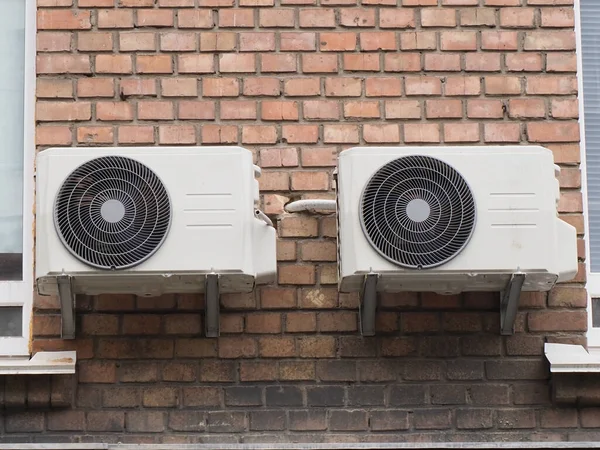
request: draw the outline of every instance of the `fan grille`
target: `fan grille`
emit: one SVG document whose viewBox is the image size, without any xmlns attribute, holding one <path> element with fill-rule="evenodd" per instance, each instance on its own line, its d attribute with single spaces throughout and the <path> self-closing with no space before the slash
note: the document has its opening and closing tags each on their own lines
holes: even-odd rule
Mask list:
<svg viewBox="0 0 600 450">
<path fill-rule="evenodd" d="M 402 267 L 420 269 L 436 267 L 455 257 L 467 244 L 474 229 L 476 212 L 474 198 L 465 180 L 456 170 L 446 163 L 436 158 L 418 155 L 411 155 L 394 160 L 381 167 L 369 180 L 362 195 L 361 202 L 361 220 L 364 233 L 377 252 L 390 261 Z"/>
<path fill-rule="evenodd" d="M 153 171 L 143 164 L 130 158 L 119 156 L 104 156 L 89 161 L 76 168 L 64 181 L 55 200 L 54 216 L 55 226 L 62 241 L 72 254 L 88 265 L 102 269 L 125 269 L 136 265 L 144 261 L 158 249 L 166 237 L 171 222 L 171 208 L 169 196 L 163 184 Z"/>
</svg>

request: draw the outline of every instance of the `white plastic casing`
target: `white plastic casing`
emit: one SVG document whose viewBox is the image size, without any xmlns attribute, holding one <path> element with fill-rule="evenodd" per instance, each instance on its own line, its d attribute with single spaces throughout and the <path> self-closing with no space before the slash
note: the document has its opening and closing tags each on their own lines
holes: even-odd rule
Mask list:
<svg viewBox="0 0 600 450">
<path fill-rule="evenodd" d="M 255 210 L 259 200 L 257 177 L 261 170 L 253 165 L 252 152 L 239 147 L 126 147 L 122 148 L 54 148 L 43 151 L 37 156 L 36 257 L 36 278 L 39 294 L 57 294 L 56 276 L 62 274 L 71 275 L 76 293 L 89 294 L 128 293 L 151 296 L 169 293 L 203 292 L 205 275 L 213 272 L 220 275 L 219 284 L 220 292 L 249 292 L 258 284 L 270 283 L 276 280 L 276 231 L 256 215 Z M 141 264 L 125 270 L 100 270 L 87 265 L 72 255 L 62 242 L 55 228 L 53 210 L 56 195 L 66 177 L 78 166 L 92 159 L 106 155 L 117 155 L 132 158 L 148 166 L 161 180 L 169 193 L 172 210 L 171 226 L 166 238 L 158 250 Z"/>
<path fill-rule="evenodd" d="M 512 274 L 518 272 L 526 273 L 523 291 L 548 291 L 555 283 L 574 279 L 578 269 L 576 229 L 558 217 L 557 205 L 560 194 L 557 176 L 560 170 L 554 163 L 551 151 L 539 146 L 484 146 L 478 147 L 405 147 L 353 148 L 342 152 L 339 157 L 337 186 L 339 287 L 342 292 L 361 290 L 365 274 L 379 274 L 377 290 L 390 292 L 411 291 L 454 293 L 465 291 L 497 291 L 505 288 Z M 451 165 L 462 175 L 472 191 L 476 205 L 476 223 L 471 239 L 458 255 L 443 265 L 433 268 L 420 270 L 403 268 L 388 261 L 377 252 L 366 238 L 360 223 L 360 205 L 362 192 L 370 177 L 383 165 L 399 157 L 409 155 L 425 155 L 437 158 Z"/>
</svg>

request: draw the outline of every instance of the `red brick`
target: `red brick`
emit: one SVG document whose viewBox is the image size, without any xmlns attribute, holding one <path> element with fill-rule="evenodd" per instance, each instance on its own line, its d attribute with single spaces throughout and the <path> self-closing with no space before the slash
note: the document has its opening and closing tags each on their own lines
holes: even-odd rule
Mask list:
<svg viewBox="0 0 600 450">
<path fill-rule="evenodd" d="M 532 76 L 527 78 L 526 93 L 534 95 L 568 95 L 577 94 L 578 88 L 576 76 Z"/>
<path fill-rule="evenodd" d="M 544 51 L 561 50 L 575 50 L 576 43 L 574 31 L 540 31 L 538 32 L 530 32 L 526 34 L 524 44 L 524 50 L 540 50 Z"/>
<path fill-rule="evenodd" d="M 201 138 L 203 143 L 206 144 L 212 143 L 219 144 L 230 144 L 238 142 L 238 130 L 236 126 L 210 125 L 203 125 L 201 131 Z"/>
<path fill-rule="evenodd" d="M 91 120 L 91 104 L 88 102 L 80 102 L 76 103 L 70 102 L 63 102 L 57 101 L 55 102 L 45 102 L 37 103 L 36 108 L 36 119 L 42 121 L 74 121 Z"/>
<path fill-rule="evenodd" d="M 378 101 L 352 101 L 344 104 L 344 117 L 352 119 L 355 118 L 376 118 L 380 117 L 380 110 Z"/>
<path fill-rule="evenodd" d="M 300 171 L 302 172 L 292 172 L 291 177 L 291 190 L 307 190 L 312 191 L 317 190 L 321 190 L 325 191 L 329 189 L 329 174 L 326 172 Z"/>
<path fill-rule="evenodd" d="M 303 167 L 331 167 L 337 165 L 337 153 L 335 148 L 325 147 L 309 147 L 301 149 L 301 159 Z"/>
<path fill-rule="evenodd" d="M 214 59 L 213 55 L 207 54 L 192 54 L 188 55 L 178 55 L 178 69 L 179 73 L 197 73 L 201 74 L 206 73 L 213 73 L 215 70 Z M 224 71 L 222 67 L 220 71 Z"/>
<path fill-rule="evenodd" d="M 357 42 L 357 37 L 356 33 L 348 32 L 320 32 L 320 51 L 354 51 L 356 48 Z"/>
<path fill-rule="evenodd" d="M 327 358 L 335 356 L 335 351 L 336 343 L 335 338 L 328 336 L 309 336 L 303 337 L 297 339 L 298 351 L 298 356 L 302 358 Z"/>
<path fill-rule="evenodd" d="M 173 103 L 166 101 L 147 101 L 141 102 L 138 102 L 137 116 L 141 120 L 173 120 L 175 116 L 174 111 Z"/>
<path fill-rule="evenodd" d="M 260 191 L 285 191 L 289 190 L 289 173 L 281 171 L 265 171 L 261 176 L 259 180 Z"/>
<path fill-rule="evenodd" d="M 263 100 L 261 106 L 261 119 L 267 121 L 277 121 L 298 120 L 298 102 L 292 101 L 271 101 Z"/>
<path fill-rule="evenodd" d="M 495 10 L 488 8 L 466 8 L 459 11 L 460 15 L 460 22 L 461 26 L 466 27 L 475 26 L 473 27 L 484 26 L 496 26 L 496 21 Z"/>
<path fill-rule="evenodd" d="M 219 70 L 224 73 L 234 73 L 255 72 L 256 68 L 255 61 L 255 55 L 251 54 L 223 54 L 219 56 Z"/>
<path fill-rule="evenodd" d="M 160 80 L 161 90 L 162 97 L 196 97 L 198 93 L 197 79 L 193 78 L 181 78 L 167 78 Z"/>
<path fill-rule="evenodd" d="M 279 365 L 279 378 L 283 381 L 300 381 L 315 380 L 315 363 L 312 361 L 282 361 Z"/>
<path fill-rule="evenodd" d="M 437 38 L 435 32 L 405 32 L 400 34 L 400 48 L 403 50 L 435 50 L 437 47 Z"/>
<path fill-rule="evenodd" d="M 162 125 L 158 127 L 159 144 L 166 144 L 177 145 L 186 144 L 194 144 L 197 142 L 196 135 L 196 128 L 192 125 Z"/>
<path fill-rule="evenodd" d="M 253 314 L 249 314 L 246 318 L 246 333 L 270 334 L 274 333 L 277 334 L 281 332 L 282 326 L 281 327 L 282 321 L 281 314 L 277 313 L 257 313 Z"/>
<path fill-rule="evenodd" d="M 573 28 L 575 24 L 574 19 L 574 10 L 571 6 L 571 8 L 541 8 L 541 27 L 556 28 Z"/>
<path fill-rule="evenodd" d="M 250 362 L 242 361 L 240 364 L 240 381 L 277 381 L 278 371 L 277 365 L 269 362 Z"/>
<path fill-rule="evenodd" d="M 575 54 L 571 53 L 560 53 L 548 53 L 546 56 L 546 68 L 547 72 L 577 72 L 577 59 Z"/>
<path fill-rule="evenodd" d="M 491 95 L 515 95 L 521 93 L 521 79 L 518 77 L 506 76 L 485 76 L 485 93 Z"/>
<path fill-rule="evenodd" d="M 446 123 L 444 126 L 444 140 L 446 143 L 465 142 L 478 142 L 480 139 L 479 124 L 475 123 Z"/>
<path fill-rule="evenodd" d="M 472 77 L 468 76 L 464 77 L 460 76 L 455 76 L 451 77 L 447 77 L 445 85 L 445 96 L 476 96 L 481 94 L 481 82 L 480 77 Z"/>
<path fill-rule="evenodd" d="M 426 71 L 439 71 L 443 72 L 452 71 L 461 71 L 461 62 L 459 54 L 426 54 L 425 57 L 424 67 Z"/>
<path fill-rule="evenodd" d="M 316 37 L 315 33 L 299 32 L 282 32 L 280 36 L 280 49 L 283 51 L 314 51 L 316 48 Z"/>
<path fill-rule="evenodd" d="M 320 312 L 317 317 L 318 323 L 318 330 L 321 332 L 349 332 L 356 331 L 358 328 L 357 313 L 352 311 L 336 311 L 334 312 Z"/>
<path fill-rule="evenodd" d="M 127 97 L 132 96 L 157 96 L 156 83 L 154 79 L 126 78 L 128 79 L 122 79 L 120 83 L 121 91 L 122 94 Z"/>
<path fill-rule="evenodd" d="M 230 32 L 221 32 L 217 33 L 200 33 L 200 52 L 226 52 L 235 51 L 237 48 L 237 34 Z"/>
<path fill-rule="evenodd" d="M 516 53 L 512 54 L 506 54 L 506 66 L 509 71 L 519 72 L 524 71 L 538 72 L 542 70 L 542 55 L 534 53 Z"/>
<path fill-rule="evenodd" d="M 421 105 L 419 101 L 413 100 L 399 100 L 395 101 L 385 101 L 385 115 L 386 119 L 417 119 L 421 118 Z"/>
<path fill-rule="evenodd" d="M 116 29 L 121 28 L 133 28 L 133 10 L 113 9 L 115 10 L 98 10 L 97 25 L 99 29 L 106 28 Z"/>
<path fill-rule="evenodd" d="M 527 131 L 528 139 L 532 142 L 578 142 L 580 138 L 579 131 L 579 123 L 561 123 L 545 122 L 543 123 L 529 123 L 527 126 Z"/>
<path fill-rule="evenodd" d="M 38 98 L 73 98 L 73 85 L 72 80 L 62 80 L 38 78 L 36 88 L 36 94 Z"/>
<path fill-rule="evenodd" d="M 341 77 L 337 78 L 326 78 L 325 83 L 325 92 L 326 96 L 339 97 L 357 97 L 361 95 L 362 89 L 362 80 L 359 78 L 354 78 Z"/>
<path fill-rule="evenodd" d="M 334 9 L 326 8 L 318 8 L 314 9 L 308 8 L 300 8 L 299 13 L 299 23 L 301 28 L 334 28 L 336 25 Z"/>
<path fill-rule="evenodd" d="M 426 110 L 426 118 L 458 118 L 462 117 L 462 102 L 459 100 L 428 100 L 425 102 Z"/>
<path fill-rule="evenodd" d="M 552 117 L 562 119 L 577 119 L 579 115 L 579 105 L 577 99 L 564 99 L 566 100 L 552 99 L 551 110 Z"/>
<path fill-rule="evenodd" d="M 278 269 L 278 282 L 281 284 L 312 285 L 315 281 L 315 268 L 311 265 L 280 265 Z"/>
<path fill-rule="evenodd" d="M 319 127 L 316 125 L 282 125 L 282 140 L 292 144 L 312 144 L 317 142 L 319 138 Z"/>
<path fill-rule="evenodd" d="M 301 59 L 302 65 L 302 69 L 304 73 L 330 73 L 338 71 L 338 62 L 337 55 L 329 54 L 303 54 Z"/>
<path fill-rule="evenodd" d="M 531 331 L 585 331 L 587 328 L 587 315 L 585 311 L 536 311 L 528 313 L 528 326 Z"/>
<path fill-rule="evenodd" d="M 261 54 L 261 72 L 297 72 L 297 56 L 294 54 Z"/>
<path fill-rule="evenodd" d="M 118 128 L 118 142 L 125 144 L 133 144 L 154 143 L 154 126 L 122 126 Z"/>
<path fill-rule="evenodd" d="M 98 102 L 96 105 L 96 119 L 103 121 L 129 121 L 133 119 L 133 106 L 131 103 L 123 102 Z"/>
<path fill-rule="evenodd" d="M 179 119 L 187 120 L 211 120 L 215 119 L 215 106 L 214 102 L 206 101 L 180 101 L 178 104 L 178 115 Z"/>
<path fill-rule="evenodd" d="M 514 50 L 518 50 L 518 33 L 510 31 L 483 31 L 481 37 L 482 41 L 481 48 L 484 50 L 497 50 L 501 51 Z"/>
<path fill-rule="evenodd" d="M 196 43 L 197 39 L 195 34 L 190 32 L 178 33 L 169 32 L 160 34 L 160 49 L 163 51 L 194 51 L 198 48 Z"/>
<path fill-rule="evenodd" d="M 470 53 L 465 56 L 465 70 L 468 72 L 499 72 L 501 69 L 501 61 L 499 53 Z"/>
<path fill-rule="evenodd" d="M 71 42 L 72 34 L 69 32 L 37 32 L 36 47 L 39 52 L 54 52 L 69 51 L 71 48 Z"/>
<path fill-rule="evenodd" d="M 416 72 L 421 71 L 421 55 L 418 53 L 410 53 L 403 52 L 399 53 L 388 53 L 384 55 L 385 72 Z"/>
<path fill-rule="evenodd" d="M 543 99 L 511 99 L 508 104 L 509 117 L 514 118 L 540 118 L 545 117 L 546 111 L 546 107 Z"/>
<path fill-rule="evenodd" d="M 277 132 L 274 126 L 263 126 L 257 125 L 253 126 L 249 125 L 243 127 L 242 132 L 242 143 L 249 144 L 274 144 L 277 140 Z"/>
<path fill-rule="evenodd" d="M 97 144 L 101 143 L 108 144 L 112 144 L 114 140 L 114 132 L 112 127 L 79 127 L 77 130 L 77 142 L 85 144 Z"/>
<path fill-rule="evenodd" d="M 212 78 L 202 77 L 202 91 L 204 96 L 211 97 L 236 97 L 240 94 L 239 81 L 235 78 Z"/>
<path fill-rule="evenodd" d="M 220 108 L 220 118 L 223 120 L 254 120 L 257 116 L 257 109 L 256 102 L 252 101 L 221 101 Z"/>
<path fill-rule="evenodd" d="M 203 10 L 179 10 L 177 14 L 179 28 L 199 28 L 206 29 L 213 28 L 214 24 L 213 16 L 213 12 L 210 10 Z"/>
<path fill-rule="evenodd" d="M 91 28 L 90 11 L 77 11 L 57 9 L 55 10 L 38 10 L 37 15 L 37 28 L 40 30 L 68 30 L 89 29 Z"/>
<path fill-rule="evenodd" d="M 500 23 L 503 28 L 534 28 L 535 12 L 535 8 L 518 7 L 516 8 L 502 8 L 500 11 Z"/>
<path fill-rule="evenodd" d="M 255 357 L 257 353 L 257 345 L 254 338 L 244 337 L 220 337 L 218 341 L 219 357 L 224 359 L 235 358 L 246 358 Z"/>
<path fill-rule="evenodd" d="M 375 78 L 371 77 L 365 80 L 365 95 L 368 97 L 387 97 L 400 96 L 402 93 L 402 80 L 397 77 L 377 77 Z"/>
<path fill-rule="evenodd" d="M 313 312 L 296 312 L 294 313 L 287 313 L 285 320 L 286 328 L 286 332 L 290 333 L 303 332 L 312 332 L 316 331 L 316 314 Z"/>
<path fill-rule="evenodd" d="M 441 33 L 441 50 L 448 51 L 466 51 L 477 50 L 477 33 L 469 31 L 448 31 Z"/>
<path fill-rule="evenodd" d="M 436 143 L 440 142 L 440 133 L 439 124 L 435 123 L 428 124 L 404 124 L 404 139 L 406 143 Z"/>
<path fill-rule="evenodd" d="M 141 27 L 172 27 L 174 23 L 174 16 L 173 11 L 169 10 L 153 9 L 137 9 L 137 15 L 136 26 Z"/>
<path fill-rule="evenodd" d="M 121 51 L 156 51 L 156 41 L 154 33 L 150 32 L 121 32 L 119 35 L 119 47 Z"/>
<path fill-rule="evenodd" d="M 85 32 L 77 34 L 78 50 L 83 51 L 113 51 L 113 37 L 111 33 L 103 32 Z"/>
<path fill-rule="evenodd" d="M 441 79 L 429 76 L 417 76 L 413 77 L 405 77 L 405 87 L 407 96 L 416 95 L 441 95 Z"/>
<path fill-rule="evenodd" d="M 340 25 L 346 27 L 375 27 L 375 9 L 353 8 L 345 8 L 340 10 Z"/>
<path fill-rule="evenodd" d="M 319 78 L 299 78 L 295 79 L 291 79 L 285 80 L 284 85 L 284 92 L 286 96 L 316 96 L 320 95 L 321 90 Z"/>
<path fill-rule="evenodd" d="M 400 135 L 399 126 L 396 124 L 386 124 L 382 125 L 368 124 L 363 125 L 363 137 L 366 143 L 398 143 L 400 140 Z"/>
<path fill-rule="evenodd" d="M 343 66 L 345 71 L 372 71 L 376 72 L 380 70 L 379 54 L 366 54 L 362 53 L 360 54 L 343 54 Z M 386 58 L 387 56 L 390 54 L 386 54 Z"/>
<path fill-rule="evenodd" d="M 382 31 L 380 32 L 361 32 L 359 37 L 361 50 L 364 51 L 397 50 L 396 32 Z"/>
<path fill-rule="evenodd" d="M 293 167 L 298 165 L 298 159 L 297 150 L 294 148 L 266 148 L 260 150 L 260 167 Z"/>
<path fill-rule="evenodd" d="M 276 28 L 295 27 L 295 10 L 290 8 L 286 9 L 259 9 L 259 26 L 262 27 L 273 28 L 278 27 Z"/>
<path fill-rule="evenodd" d="M 167 55 L 136 55 L 136 61 L 137 73 L 146 74 L 158 74 L 163 73 L 165 74 L 173 72 L 173 64 L 171 56 Z"/>
<path fill-rule="evenodd" d="M 486 123 L 484 126 L 484 138 L 485 142 L 503 143 L 504 142 L 518 142 L 521 140 L 520 131 L 520 127 L 518 123 Z"/>
<path fill-rule="evenodd" d="M 263 51 L 275 51 L 275 33 L 263 33 L 247 32 L 245 33 L 240 33 L 239 37 L 240 41 L 240 51 L 246 52 Z"/>
<path fill-rule="evenodd" d="M 400 9 L 392 9 L 380 10 L 384 14 L 380 14 L 379 23 L 380 28 L 384 29 L 387 28 L 415 28 L 416 23 L 415 20 L 415 10 L 398 8 Z"/>
<path fill-rule="evenodd" d="M 72 141 L 72 133 L 70 127 L 60 126 L 38 126 L 36 129 L 36 145 L 71 145 Z"/>
<path fill-rule="evenodd" d="M 37 56 L 37 60 L 36 69 L 38 74 L 86 74 L 91 72 L 91 68 L 89 56 L 84 55 L 42 54 Z"/>
<path fill-rule="evenodd" d="M 354 125 L 324 125 L 324 143 L 358 143 L 359 141 L 358 126 Z"/>
<path fill-rule="evenodd" d="M 456 10 L 452 9 L 429 8 L 425 8 L 421 10 L 421 25 L 424 27 L 456 27 Z"/>
</svg>

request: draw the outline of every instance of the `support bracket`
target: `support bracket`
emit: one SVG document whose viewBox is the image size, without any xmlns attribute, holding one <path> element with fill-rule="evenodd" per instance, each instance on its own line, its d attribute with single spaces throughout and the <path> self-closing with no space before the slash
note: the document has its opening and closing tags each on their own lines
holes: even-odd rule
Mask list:
<svg viewBox="0 0 600 450">
<path fill-rule="evenodd" d="M 218 337 L 220 334 L 219 318 L 220 314 L 219 274 L 211 273 L 206 275 L 204 296 L 205 298 L 205 331 L 206 337 Z"/>
<path fill-rule="evenodd" d="M 377 304 L 377 282 L 380 275 L 373 273 L 369 273 L 364 278 L 359 306 L 360 329 L 363 336 L 375 336 L 375 320 Z"/>
<path fill-rule="evenodd" d="M 517 272 L 512 275 L 508 284 L 504 291 L 501 294 L 500 306 L 501 322 L 501 335 L 512 335 L 514 332 L 514 325 L 518 308 L 519 301 L 523 284 L 525 280 L 525 274 L 521 272 Z"/>
<path fill-rule="evenodd" d="M 73 278 L 69 275 L 59 275 L 57 278 L 58 291 L 61 310 L 61 335 L 62 339 L 75 339 L 75 297 L 72 284 Z"/>
</svg>

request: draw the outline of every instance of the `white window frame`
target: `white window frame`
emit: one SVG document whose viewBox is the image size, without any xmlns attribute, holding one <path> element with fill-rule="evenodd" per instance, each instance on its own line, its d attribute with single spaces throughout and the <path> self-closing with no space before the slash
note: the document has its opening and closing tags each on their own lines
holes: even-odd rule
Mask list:
<svg viewBox="0 0 600 450">
<path fill-rule="evenodd" d="M 22 307 L 22 325 L 23 337 L 0 337 L 0 357 L 18 357 L 29 356 L 31 352 L 33 300 L 34 289 L 33 280 L 34 240 L 33 236 L 34 212 L 35 199 L 34 194 L 35 123 L 36 79 L 36 15 L 37 9 L 36 0 L 23 0 L 25 4 L 25 43 L 24 47 L 25 55 L 24 107 L 23 112 L 24 127 L 23 154 L 23 208 L 22 231 L 23 246 L 22 255 L 22 281 L 0 281 L 0 307 L 17 306 Z"/>
<path fill-rule="evenodd" d="M 583 203 L 584 229 L 586 261 L 586 276 L 588 323 L 587 340 L 590 353 L 600 353 L 600 327 L 593 327 L 592 318 L 592 297 L 600 297 L 600 272 L 591 272 L 590 256 L 589 227 L 589 209 L 587 191 L 586 141 L 585 130 L 585 112 L 584 108 L 585 96 L 583 88 L 583 58 L 581 24 L 581 9 L 580 0 L 575 0 L 574 7 L 576 42 L 577 74 L 578 84 L 579 115 L 580 133 L 580 157 L 581 187 Z"/>
</svg>

